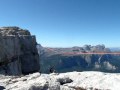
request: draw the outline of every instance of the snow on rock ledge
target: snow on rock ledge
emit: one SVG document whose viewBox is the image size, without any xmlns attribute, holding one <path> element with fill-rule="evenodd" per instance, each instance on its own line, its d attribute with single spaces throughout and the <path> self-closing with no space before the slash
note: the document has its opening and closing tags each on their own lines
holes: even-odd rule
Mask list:
<svg viewBox="0 0 120 90">
<path fill-rule="evenodd" d="M 115 74 L 107 73 L 88 71 L 90 72 L 86 71 L 88 72 L 73 72 L 57 74 L 53 73 L 54 74 L 42 74 L 36 73 L 24 76 L 6 76 L 0 75 L 0 86 L 1 88 L 5 88 L 5 90 L 98 90 L 96 89 L 105 90 L 119 90 L 120 86 L 120 74 Z"/>
</svg>

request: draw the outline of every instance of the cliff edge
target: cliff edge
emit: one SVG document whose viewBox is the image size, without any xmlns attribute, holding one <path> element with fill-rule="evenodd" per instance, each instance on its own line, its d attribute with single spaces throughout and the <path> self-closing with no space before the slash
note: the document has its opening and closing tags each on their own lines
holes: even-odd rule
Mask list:
<svg viewBox="0 0 120 90">
<path fill-rule="evenodd" d="M 28 30 L 25 30 L 18 27 L 3 27 L 1 28 L 0 29 L 0 73 L 10 75 L 15 75 L 26 74 L 34 72 L 39 71 L 39 57 L 38 52 L 36 46 L 37 45 L 36 38 L 33 34 L 32 36 Z"/>
</svg>

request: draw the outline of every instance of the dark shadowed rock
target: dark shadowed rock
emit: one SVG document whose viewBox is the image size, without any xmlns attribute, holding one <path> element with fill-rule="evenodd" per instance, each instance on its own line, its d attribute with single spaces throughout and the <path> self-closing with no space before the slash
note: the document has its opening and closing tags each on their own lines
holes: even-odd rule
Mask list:
<svg viewBox="0 0 120 90">
<path fill-rule="evenodd" d="M 0 86 L 0 90 L 4 90 L 5 88 L 6 87 Z"/>
<path fill-rule="evenodd" d="M 39 57 L 38 52 L 36 47 L 37 43 L 36 41 L 36 37 L 30 34 L 31 33 L 27 30 L 22 29 L 18 27 L 4 27 L 0 28 L 0 54 L 1 52 L 0 57 L 0 73 L 4 72 L 4 74 L 14 75 L 25 74 L 32 73 L 38 71 L 39 71 Z"/>
</svg>

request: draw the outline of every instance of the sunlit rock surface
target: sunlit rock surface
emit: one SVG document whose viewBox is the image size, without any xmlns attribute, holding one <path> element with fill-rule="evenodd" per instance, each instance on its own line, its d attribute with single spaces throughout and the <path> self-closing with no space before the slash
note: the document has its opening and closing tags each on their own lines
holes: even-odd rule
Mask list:
<svg viewBox="0 0 120 90">
<path fill-rule="evenodd" d="M 44 74 L 36 73 L 24 76 L 6 76 L 0 75 L 0 86 L 1 88 L 5 88 L 5 90 L 119 90 L 120 88 L 120 74 L 114 74 L 108 73 L 96 72 L 91 71 L 87 72 L 73 72 L 57 74 L 57 73 L 48 74 Z"/>
</svg>

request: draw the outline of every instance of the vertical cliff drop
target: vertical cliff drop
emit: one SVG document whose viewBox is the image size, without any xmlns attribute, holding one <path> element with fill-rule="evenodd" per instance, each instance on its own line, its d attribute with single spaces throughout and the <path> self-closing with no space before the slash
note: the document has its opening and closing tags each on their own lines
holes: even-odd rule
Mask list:
<svg viewBox="0 0 120 90">
<path fill-rule="evenodd" d="M 16 75 L 32 73 L 38 71 L 39 71 L 40 66 L 39 65 L 39 57 L 38 52 L 36 46 L 37 44 L 35 36 L 30 34 L 31 33 L 27 30 L 22 29 L 18 27 L 3 27 L 1 28 L 0 29 L 0 73 L 5 74 L 12 75 Z"/>
</svg>

